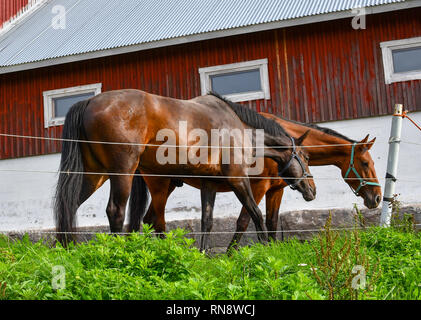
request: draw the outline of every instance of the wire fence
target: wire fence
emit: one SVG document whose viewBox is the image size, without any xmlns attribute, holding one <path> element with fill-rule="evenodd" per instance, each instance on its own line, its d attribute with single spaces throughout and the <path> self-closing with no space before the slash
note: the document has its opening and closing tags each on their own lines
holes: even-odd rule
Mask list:
<svg viewBox="0 0 421 320">
<path fill-rule="evenodd" d="M 64 174 L 85 175 L 118 176 L 129 176 L 150 177 L 180 179 L 240 179 L 244 178 L 253 179 L 277 180 L 294 179 L 297 177 L 277 177 L 269 176 L 265 177 L 259 176 L 235 176 L 191 175 L 158 174 L 146 173 L 99 172 L 77 172 L 53 170 L 37 170 L 2 168 L 0 173 Z M 8 138 L 37 140 L 61 142 L 68 142 L 93 144 L 116 145 L 132 146 L 151 147 L 181 148 L 197 147 L 198 148 L 238 149 L 253 148 L 290 149 L 291 146 L 258 147 L 254 146 L 250 147 L 238 146 L 209 146 L 187 145 L 176 145 L 146 144 L 126 142 L 94 141 L 56 138 L 0 133 L 0 137 Z M 6 235 L 15 234 L 13 235 L 31 234 L 55 236 L 59 234 L 78 235 L 94 235 L 99 232 L 87 231 L 61 232 L 36 230 L 28 230 L 26 231 L 0 231 L 0 234 Z M 257 231 L 226 231 L 196 232 L 190 231 L 188 235 L 194 236 L 207 235 L 231 235 L 236 233 L 244 235 L 257 234 L 261 232 Z M 274 234 L 303 233 L 312 233 L 321 231 L 322 227 L 317 229 L 278 230 L 269 232 Z M 309 145 L 300 146 L 306 148 L 347 147 L 352 146 L 353 143 L 345 144 Z M 318 177 L 315 179 L 324 180 L 343 180 L 347 181 L 360 180 L 360 178 L 350 178 Z M 400 181 L 407 182 L 419 183 L 419 180 L 408 178 L 399 178 Z M 334 228 L 333 231 L 340 231 L 355 230 L 356 226 L 351 228 Z M 399 142 L 414 145 L 421 146 L 421 143 L 402 140 Z M 421 129 L 417 124 L 404 113 L 404 118 L 408 118 L 418 129 Z M 365 178 L 365 180 L 386 180 L 386 178 Z M 132 233 L 122 232 L 120 233 L 112 233 L 119 235 L 129 235 Z M 355 145 L 365 145 L 368 143 L 355 143 Z M 314 179 L 309 177 L 303 177 L 302 180 L 307 179 Z M 159 235 L 163 233 L 150 233 L 154 235 Z M 418 228 L 421 224 L 415 224 Z M 366 229 L 364 227 L 357 229 Z"/>
<path fill-rule="evenodd" d="M 29 173 L 52 174 L 64 174 L 87 175 L 114 176 L 131 176 L 165 178 L 181 179 L 185 178 L 204 179 L 244 179 L 242 178 L 273 180 L 295 179 L 296 177 L 251 176 L 217 176 L 213 175 L 209 176 L 205 175 L 178 175 L 168 174 L 146 173 L 99 172 L 85 172 L 42 170 L 14 169 L 7 169 L 1 168 L 0 173 Z M 83 140 L 67 139 L 33 136 L 4 134 L 0 134 L 0 137 L 41 140 L 63 142 L 87 143 L 92 144 L 119 145 L 133 146 L 152 147 L 184 148 L 194 147 L 201 148 L 225 148 L 230 149 L 263 148 L 280 149 L 291 148 L 291 146 L 276 146 L 270 147 L 266 146 L 262 147 L 218 146 L 206 146 L 206 147 L 195 145 L 172 145 L 146 144 L 118 142 Z M 300 147 L 307 148 L 315 148 L 338 147 L 344 146 L 349 147 L 353 145 L 353 143 L 348 143 L 346 144 L 340 144 L 306 145 Z M 361 180 L 358 178 L 346 178 L 324 177 L 317 177 L 318 180 L 346 180 L 344 181 Z M 407 178 L 401 178 L 398 180 L 405 182 L 418 182 L 418 180 Z M 402 142 L 415 145 L 421 145 L 421 143 L 406 141 L 400 141 Z M 365 180 L 385 180 L 385 178 L 365 178 Z M 355 145 L 365 145 L 370 143 L 355 143 Z M 305 177 L 300 180 L 310 180 L 313 178 L 305 178 Z"/>
</svg>

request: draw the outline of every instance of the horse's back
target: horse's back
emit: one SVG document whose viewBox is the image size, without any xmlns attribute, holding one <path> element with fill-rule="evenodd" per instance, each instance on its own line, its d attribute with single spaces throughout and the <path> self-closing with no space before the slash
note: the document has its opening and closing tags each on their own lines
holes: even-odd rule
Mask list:
<svg viewBox="0 0 421 320">
<path fill-rule="evenodd" d="M 179 132 L 180 125 L 186 124 L 188 132 L 195 129 L 203 129 L 210 134 L 212 129 L 244 129 L 243 123 L 227 105 L 213 96 L 203 96 L 188 100 L 183 100 L 151 94 L 137 89 L 126 89 L 105 92 L 90 99 L 89 103 L 84 116 L 84 124 L 88 138 L 93 140 L 143 143 L 155 143 L 156 135 L 160 130 L 167 129 Z"/>
</svg>

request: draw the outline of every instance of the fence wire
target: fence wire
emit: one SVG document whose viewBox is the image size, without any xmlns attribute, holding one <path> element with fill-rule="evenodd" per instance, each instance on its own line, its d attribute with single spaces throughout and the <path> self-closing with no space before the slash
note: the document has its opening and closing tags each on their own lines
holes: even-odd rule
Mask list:
<svg viewBox="0 0 421 320">
<path fill-rule="evenodd" d="M 160 178 L 183 179 L 246 179 L 269 180 L 292 180 L 296 179 L 305 180 L 318 180 L 341 181 L 360 181 L 360 178 L 326 177 L 318 177 L 314 178 L 308 177 L 290 177 L 248 176 L 217 176 L 195 175 L 181 175 L 159 174 L 135 173 L 120 173 L 98 172 L 83 172 L 61 171 L 38 170 L 16 169 L 0 169 L 0 173 L 8 173 L 17 174 L 22 173 L 45 174 L 64 174 L 68 175 L 72 174 L 77 175 L 86 175 L 109 176 L 124 176 L 143 177 Z M 420 180 L 405 178 L 397 178 L 398 181 L 412 183 L 420 183 Z M 381 177 L 373 178 L 367 177 L 363 179 L 367 181 L 374 181 L 379 180 L 383 181 L 389 179 Z"/>
<path fill-rule="evenodd" d="M 55 138 L 35 136 L 20 135 L 6 134 L 0 134 L 0 137 L 4 137 L 26 139 L 39 140 L 59 142 L 67 142 L 82 143 L 93 144 L 116 145 L 132 146 L 149 147 L 154 147 L 177 148 L 186 148 L 195 147 L 199 148 L 220 149 L 291 149 L 293 146 L 265 146 L 261 147 L 257 146 L 211 146 L 189 145 L 180 145 L 158 144 L 148 144 L 125 142 L 96 141 L 90 140 L 64 139 L 60 138 Z M 322 148 L 329 147 L 352 146 L 354 143 L 347 143 L 345 144 L 339 144 L 317 145 L 302 145 L 299 147 L 306 148 Z M 355 145 L 361 145 L 374 144 L 372 143 L 362 143 L 356 142 Z"/>
<path fill-rule="evenodd" d="M 93 172 L 83 172 L 61 171 L 36 170 L 14 169 L 0 169 L 0 173 L 2 172 L 13 173 L 35 173 L 58 174 L 64 174 L 71 175 L 69 174 L 80 175 L 89 175 L 112 176 L 123 176 L 146 177 L 166 178 L 183 179 L 193 178 L 202 179 L 241 179 L 245 178 L 254 179 L 277 180 L 291 179 L 312 180 L 314 178 L 305 177 L 301 178 L 297 177 L 278 177 L 246 176 L 217 176 L 195 175 L 179 175 L 159 174 L 127 173 Z M 359 178 L 341 178 L 323 177 L 319 177 L 315 179 L 328 180 L 341 180 L 352 181 L 354 180 L 359 181 Z M 365 180 L 371 180 L 384 179 L 386 178 L 365 178 Z"/>
<path fill-rule="evenodd" d="M 125 236 L 136 234 L 151 235 L 158 236 L 169 232 L 152 232 L 148 233 L 140 232 L 114 232 L 82 231 L 63 232 L 53 231 L 29 230 L 25 231 L 0 231 L 0 234 L 5 235 L 29 235 L 33 234 L 38 235 L 90 235 L 103 234 Z M 319 227 L 321 228 L 305 229 L 282 230 L 270 231 L 220 231 L 200 232 L 185 230 L 187 235 L 191 235 L 195 236 L 200 235 L 229 235 L 238 234 L 247 235 L 247 234 L 251 235 L 269 233 L 283 234 L 284 233 L 312 233 L 324 231 L 324 227 Z M 371 226 L 365 226 L 359 227 L 353 226 L 355 227 L 330 228 L 331 231 L 345 231 L 362 230 L 366 230 Z M 412 227 L 421 227 L 421 224 L 413 224 Z M 394 227 L 402 227 L 405 225 L 397 225 Z"/>
</svg>

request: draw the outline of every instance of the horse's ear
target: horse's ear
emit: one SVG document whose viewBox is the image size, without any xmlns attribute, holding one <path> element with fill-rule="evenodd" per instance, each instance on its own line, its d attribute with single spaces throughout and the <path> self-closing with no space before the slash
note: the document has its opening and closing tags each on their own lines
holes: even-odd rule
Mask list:
<svg viewBox="0 0 421 320">
<path fill-rule="evenodd" d="M 366 144 L 367 151 L 368 150 L 370 150 L 375 142 L 376 140 L 376 136 L 375 138 L 371 140 L 371 141 Z"/>
<path fill-rule="evenodd" d="M 309 130 L 302 135 L 302 136 L 297 139 L 296 140 L 296 144 L 300 146 L 302 145 L 302 144 L 309 134 L 311 130 Z"/>
<path fill-rule="evenodd" d="M 369 133 L 361 142 L 360 140 L 360 144 L 364 144 L 368 142 L 369 137 Z"/>
<path fill-rule="evenodd" d="M 368 134 L 367 137 L 362 141 L 361 141 L 359 145 L 361 153 L 364 153 L 371 149 L 373 145 L 376 140 L 376 137 L 369 142 L 368 141 Z"/>
</svg>

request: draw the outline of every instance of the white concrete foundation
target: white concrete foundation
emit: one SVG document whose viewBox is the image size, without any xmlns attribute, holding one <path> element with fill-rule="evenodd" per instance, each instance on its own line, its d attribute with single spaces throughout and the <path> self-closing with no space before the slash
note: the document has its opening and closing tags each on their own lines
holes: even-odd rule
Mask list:
<svg viewBox="0 0 421 320">
<path fill-rule="evenodd" d="M 6 169 L 19 170 L 51 171 L 58 170 L 60 154 L 0 161 L 0 230 L 4 231 L 49 228 L 55 226 L 51 207 L 55 184 L 57 180 L 57 174 L 35 173 L 6 173 L 1 171 Z M 343 180 L 338 169 L 331 166 L 326 167 L 311 167 L 317 187 L 317 199 L 311 202 L 306 202 L 299 193 L 290 189 L 286 190 L 281 210 L 286 211 L 309 209 L 351 208 L 355 202 L 359 207 L 363 207 L 362 198 L 357 198 Z M 412 125 L 408 120 L 404 120 L 398 175 L 396 190 L 400 195 L 399 199 L 405 204 L 420 203 L 419 191 L 421 186 L 421 132 Z M 377 174 L 383 187 L 387 162 L 388 142 L 391 123 L 391 116 L 379 117 L 326 123 L 322 124 L 356 140 L 362 140 L 368 132 L 371 137 L 377 137 L 377 141 L 370 152 L 375 163 Z M 176 190 L 170 197 L 166 210 L 166 217 L 168 221 L 182 219 L 201 219 L 200 191 L 189 186 L 185 186 Z M 108 221 L 105 212 L 105 208 L 108 202 L 109 184 L 107 183 L 94 194 L 78 211 L 78 226 L 92 226 L 107 225 Z M 221 193 L 217 195 L 214 216 L 219 217 L 238 216 L 242 206 L 233 193 Z M 421 112 L 409 114 L 416 122 L 421 123 Z M 264 199 L 259 207 L 264 213 L 265 207 Z M 405 142 L 414 142 L 420 145 L 409 144 Z"/>
</svg>

